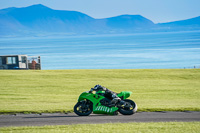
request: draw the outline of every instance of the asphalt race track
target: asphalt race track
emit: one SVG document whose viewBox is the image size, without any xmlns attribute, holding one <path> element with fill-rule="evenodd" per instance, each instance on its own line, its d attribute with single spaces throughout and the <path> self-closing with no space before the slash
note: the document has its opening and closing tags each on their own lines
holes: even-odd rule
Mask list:
<svg viewBox="0 0 200 133">
<path fill-rule="evenodd" d="M 58 114 L 60 113 L 54 114 L 27 114 L 7 115 L 0 115 L 0 127 L 13 126 L 34 126 L 55 125 L 61 125 L 82 124 L 88 124 L 109 123 L 115 123 L 142 122 L 172 122 L 174 121 L 181 122 L 200 121 L 200 112 L 140 112 L 133 115 L 129 116 L 122 115 L 120 114 L 116 116 L 104 115 L 97 115 L 93 114 L 89 116 L 80 117 L 73 113 L 65 114 Z"/>
</svg>

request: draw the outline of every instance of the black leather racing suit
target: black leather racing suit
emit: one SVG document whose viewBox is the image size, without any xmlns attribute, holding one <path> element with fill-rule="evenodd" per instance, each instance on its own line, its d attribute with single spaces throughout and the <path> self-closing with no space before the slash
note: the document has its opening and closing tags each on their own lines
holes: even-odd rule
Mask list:
<svg viewBox="0 0 200 133">
<path fill-rule="evenodd" d="M 105 91 L 104 96 L 109 99 L 112 100 L 111 103 L 115 103 L 114 104 L 121 100 L 117 95 L 116 93 L 100 85 L 96 85 L 93 89 L 92 87 L 90 91 L 97 91 L 95 92 L 101 91 Z"/>
</svg>

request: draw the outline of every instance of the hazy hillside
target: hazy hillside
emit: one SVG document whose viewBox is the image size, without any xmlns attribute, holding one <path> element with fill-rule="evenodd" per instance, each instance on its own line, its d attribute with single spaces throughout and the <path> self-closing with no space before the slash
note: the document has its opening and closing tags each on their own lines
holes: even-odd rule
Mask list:
<svg viewBox="0 0 200 133">
<path fill-rule="evenodd" d="M 1 25 L 1 29 L 3 24 L 4 26 L 2 27 L 9 27 L 10 30 L 14 30 L 16 28 L 24 30 L 31 30 L 35 31 L 36 30 L 50 32 L 63 32 L 76 31 L 81 29 L 84 30 L 88 30 L 83 28 L 90 28 L 90 23 L 95 20 L 92 18 L 82 13 L 77 12 L 73 11 L 63 11 L 53 10 L 49 8 L 42 5 L 34 5 L 29 7 L 23 8 L 11 8 L 5 9 L 0 11 L 0 19 L 2 24 Z M 19 27 L 20 24 L 23 27 Z M 11 23 L 13 25 L 10 27 Z"/>
<path fill-rule="evenodd" d="M 140 15 L 122 15 L 120 16 L 108 18 L 107 17 L 106 22 L 107 26 L 108 26 L 112 28 L 123 29 L 130 29 L 145 28 L 150 28 L 156 25 L 151 21 L 150 20 L 145 18 Z"/>
<path fill-rule="evenodd" d="M 196 29 L 200 29 L 200 16 L 198 17 L 197 17 L 185 20 L 177 21 L 167 23 L 163 23 L 157 24 L 160 26 L 164 28 L 179 29 L 177 28 L 181 29 L 179 28 L 185 29 L 189 29 L 193 30 Z"/>
<path fill-rule="evenodd" d="M 159 24 L 155 24 L 150 20 L 140 15 L 123 15 L 109 18 L 101 19 L 95 19 L 85 14 L 78 12 L 74 11 L 70 11 L 54 10 L 40 4 L 34 5 L 27 7 L 21 8 L 17 8 L 13 7 L 0 10 L 0 36 L 16 36 L 45 34 L 46 33 L 57 33 L 80 34 L 93 34 L 114 33 L 112 34 L 121 33 L 146 32 L 165 31 L 166 29 L 175 30 L 186 30 L 191 29 L 193 30 L 200 27 L 200 17 L 195 18 L 186 20 L 167 23 Z"/>
</svg>

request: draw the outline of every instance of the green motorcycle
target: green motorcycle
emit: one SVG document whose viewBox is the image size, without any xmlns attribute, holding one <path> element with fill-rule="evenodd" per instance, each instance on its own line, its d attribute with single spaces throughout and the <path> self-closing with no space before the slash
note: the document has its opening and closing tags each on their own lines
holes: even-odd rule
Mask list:
<svg viewBox="0 0 200 133">
<path fill-rule="evenodd" d="M 94 114 L 102 114 L 117 115 L 118 113 L 119 112 L 124 115 L 130 115 L 134 114 L 137 110 L 137 106 L 135 102 L 131 100 L 127 99 L 130 95 L 133 92 L 123 91 L 122 92 L 117 94 L 118 97 L 120 97 L 124 104 L 119 104 L 122 102 L 117 102 L 115 105 L 111 104 L 111 100 L 105 97 L 99 93 L 93 94 L 92 92 L 88 91 L 89 92 L 84 92 L 80 95 L 77 103 L 74 107 L 74 111 L 77 115 L 82 116 L 86 116 L 90 115 L 93 111 Z"/>
</svg>

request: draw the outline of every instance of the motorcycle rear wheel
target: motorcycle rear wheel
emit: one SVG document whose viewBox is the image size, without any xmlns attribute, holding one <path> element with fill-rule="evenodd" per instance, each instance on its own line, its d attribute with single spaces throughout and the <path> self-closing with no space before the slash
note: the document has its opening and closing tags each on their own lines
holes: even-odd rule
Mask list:
<svg viewBox="0 0 200 133">
<path fill-rule="evenodd" d="M 93 106 L 92 102 L 87 100 L 88 101 L 82 101 L 77 103 L 74 107 L 74 111 L 77 115 L 82 116 L 87 116 L 91 114 L 93 110 L 92 111 L 92 106 Z"/>
<path fill-rule="evenodd" d="M 137 104 L 133 101 L 128 99 L 124 99 L 126 100 L 122 100 L 125 101 L 129 106 L 128 107 L 124 106 L 126 107 L 119 107 L 119 112 L 124 115 L 131 115 L 135 113 L 136 113 L 137 109 Z"/>
</svg>

